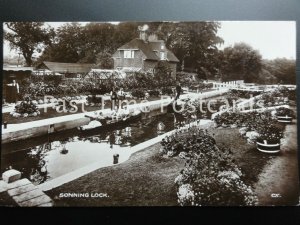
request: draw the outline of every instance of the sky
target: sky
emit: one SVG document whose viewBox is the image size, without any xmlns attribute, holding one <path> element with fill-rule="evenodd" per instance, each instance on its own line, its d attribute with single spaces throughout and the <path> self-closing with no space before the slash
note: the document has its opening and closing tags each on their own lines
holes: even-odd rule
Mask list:
<svg viewBox="0 0 300 225">
<path fill-rule="evenodd" d="M 232 46 L 236 43 L 242 42 L 246 43 L 250 45 L 255 49 L 259 51 L 264 59 L 286 58 L 291 59 L 296 59 L 296 22 L 292 21 L 221 21 L 221 27 L 218 31 L 218 36 L 224 39 L 224 44 L 218 47 L 223 50 L 225 47 Z M 11 55 L 17 55 L 17 51 L 11 51 L 7 42 L 4 42 L 4 56 Z M 48 22 L 49 25 L 55 28 L 57 28 L 65 22 Z M 83 26 L 89 22 L 80 22 Z M 119 23 L 117 22 L 110 22 L 113 23 Z"/>
<path fill-rule="evenodd" d="M 240 42 L 244 42 L 250 45 L 255 49 L 259 50 L 262 55 L 264 59 L 273 59 L 278 57 L 282 58 L 284 57 L 290 59 L 296 59 L 296 22 L 292 21 L 226 21 L 221 23 L 221 29 L 218 30 L 218 35 L 224 39 L 224 45 L 221 46 L 221 48 L 234 45 L 234 43 Z"/>
</svg>

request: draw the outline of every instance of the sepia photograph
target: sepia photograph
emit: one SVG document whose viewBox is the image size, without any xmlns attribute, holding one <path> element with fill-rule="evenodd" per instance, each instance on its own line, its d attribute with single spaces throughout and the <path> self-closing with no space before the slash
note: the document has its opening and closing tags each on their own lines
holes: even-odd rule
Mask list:
<svg viewBox="0 0 300 225">
<path fill-rule="evenodd" d="M 297 129 L 296 44 L 296 21 L 174 21 L 102 21 L 96 22 L 4 22 L 2 26 L 3 32 L 2 101 L 0 206 L 19 207 L 92 207 L 134 206 L 296 206 L 300 204 Z"/>
</svg>

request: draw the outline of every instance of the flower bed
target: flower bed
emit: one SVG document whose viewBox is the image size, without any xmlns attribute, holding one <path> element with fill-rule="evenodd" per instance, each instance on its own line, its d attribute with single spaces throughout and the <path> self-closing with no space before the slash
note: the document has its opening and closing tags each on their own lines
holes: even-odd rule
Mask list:
<svg viewBox="0 0 300 225">
<path fill-rule="evenodd" d="M 292 120 L 295 116 L 295 115 L 294 111 L 288 108 L 283 107 L 279 107 L 281 108 L 276 109 L 276 113 L 275 114 L 277 118 L 278 122 L 288 123 L 292 122 Z"/>
<path fill-rule="evenodd" d="M 266 111 L 262 113 L 252 112 L 248 113 L 244 113 L 226 112 L 222 114 L 215 117 L 215 121 L 216 127 L 220 126 L 224 127 L 228 127 L 234 125 L 237 127 L 241 127 L 240 132 L 241 135 L 247 137 L 247 141 L 251 144 L 257 141 L 258 145 L 257 149 L 265 152 L 269 152 L 271 153 L 280 151 L 280 141 L 283 136 L 284 126 L 278 123 L 276 119 L 272 116 L 271 112 L 266 112 Z"/>
<path fill-rule="evenodd" d="M 152 97 L 159 97 L 161 95 L 161 91 L 157 90 L 148 90 L 149 95 Z"/>
<path fill-rule="evenodd" d="M 247 186 L 241 179 L 242 173 L 240 169 L 233 163 L 229 149 L 220 149 L 215 145 L 216 143 L 212 137 L 202 130 L 192 126 L 186 133 L 179 132 L 161 142 L 162 146 L 161 154 L 167 154 L 169 157 L 178 155 L 181 157 L 186 159 L 186 164 L 184 168 L 176 178 L 175 182 L 178 188 L 177 197 L 178 195 L 178 203 L 183 206 L 196 206 L 203 205 L 207 206 L 214 205 L 257 205 L 257 198 L 250 186 Z"/>
<path fill-rule="evenodd" d="M 19 104 L 15 106 L 15 110 L 10 113 L 11 116 L 16 117 L 27 117 L 34 116 L 34 117 L 40 114 L 40 112 L 38 109 L 36 101 L 33 101 L 29 98 L 24 98 L 26 99 Z"/>
<path fill-rule="evenodd" d="M 283 87 L 279 87 L 273 90 L 262 94 L 260 98 L 256 99 L 255 100 L 254 108 L 269 107 L 273 106 L 277 106 L 287 104 L 289 103 L 289 91 L 286 87 L 282 86 Z"/>
<path fill-rule="evenodd" d="M 144 90 L 140 89 L 134 89 L 136 90 L 132 90 L 131 94 L 134 98 L 141 99 L 145 98 L 146 94 L 146 92 Z"/>
<path fill-rule="evenodd" d="M 229 96 L 231 96 L 235 98 L 244 98 L 248 99 L 252 97 L 254 97 L 260 94 L 261 93 L 257 91 L 245 90 L 237 90 L 234 89 L 230 90 Z"/>
</svg>

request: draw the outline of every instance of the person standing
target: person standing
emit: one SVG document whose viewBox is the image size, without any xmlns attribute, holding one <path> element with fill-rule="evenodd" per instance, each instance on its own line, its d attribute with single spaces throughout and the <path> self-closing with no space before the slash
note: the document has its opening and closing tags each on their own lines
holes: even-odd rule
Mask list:
<svg viewBox="0 0 300 225">
<path fill-rule="evenodd" d="M 6 101 L 9 103 L 16 103 L 18 99 L 19 91 L 19 84 L 15 81 L 17 80 L 13 80 L 12 83 L 7 84 L 8 87 L 7 88 L 8 90 L 6 96 L 7 94 L 6 99 L 7 97 Z"/>
<path fill-rule="evenodd" d="M 118 99 L 118 97 L 117 93 L 115 89 L 115 87 L 113 87 L 113 90 L 111 92 L 111 110 L 115 110 L 116 103 Z"/>
<path fill-rule="evenodd" d="M 179 98 L 182 91 L 182 89 L 179 82 L 178 82 L 176 86 L 176 94 L 175 101 Z"/>
<path fill-rule="evenodd" d="M 118 94 L 118 100 L 119 102 L 118 107 L 122 108 L 123 99 L 124 101 L 125 99 L 125 91 L 124 93 L 123 88 L 120 88 L 120 89 L 117 94 Z"/>
</svg>

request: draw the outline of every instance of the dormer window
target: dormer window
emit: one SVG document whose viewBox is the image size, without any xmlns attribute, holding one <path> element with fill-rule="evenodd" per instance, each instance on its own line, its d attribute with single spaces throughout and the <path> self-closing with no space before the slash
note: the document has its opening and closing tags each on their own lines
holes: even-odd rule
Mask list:
<svg viewBox="0 0 300 225">
<path fill-rule="evenodd" d="M 166 59 L 166 55 L 165 52 L 160 52 L 160 60 L 165 60 Z"/>
<path fill-rule="evenodd" d="M 134 51 L 132 50 L 124 50 L 124 58 L 134 58 Z"/>
</svg>

